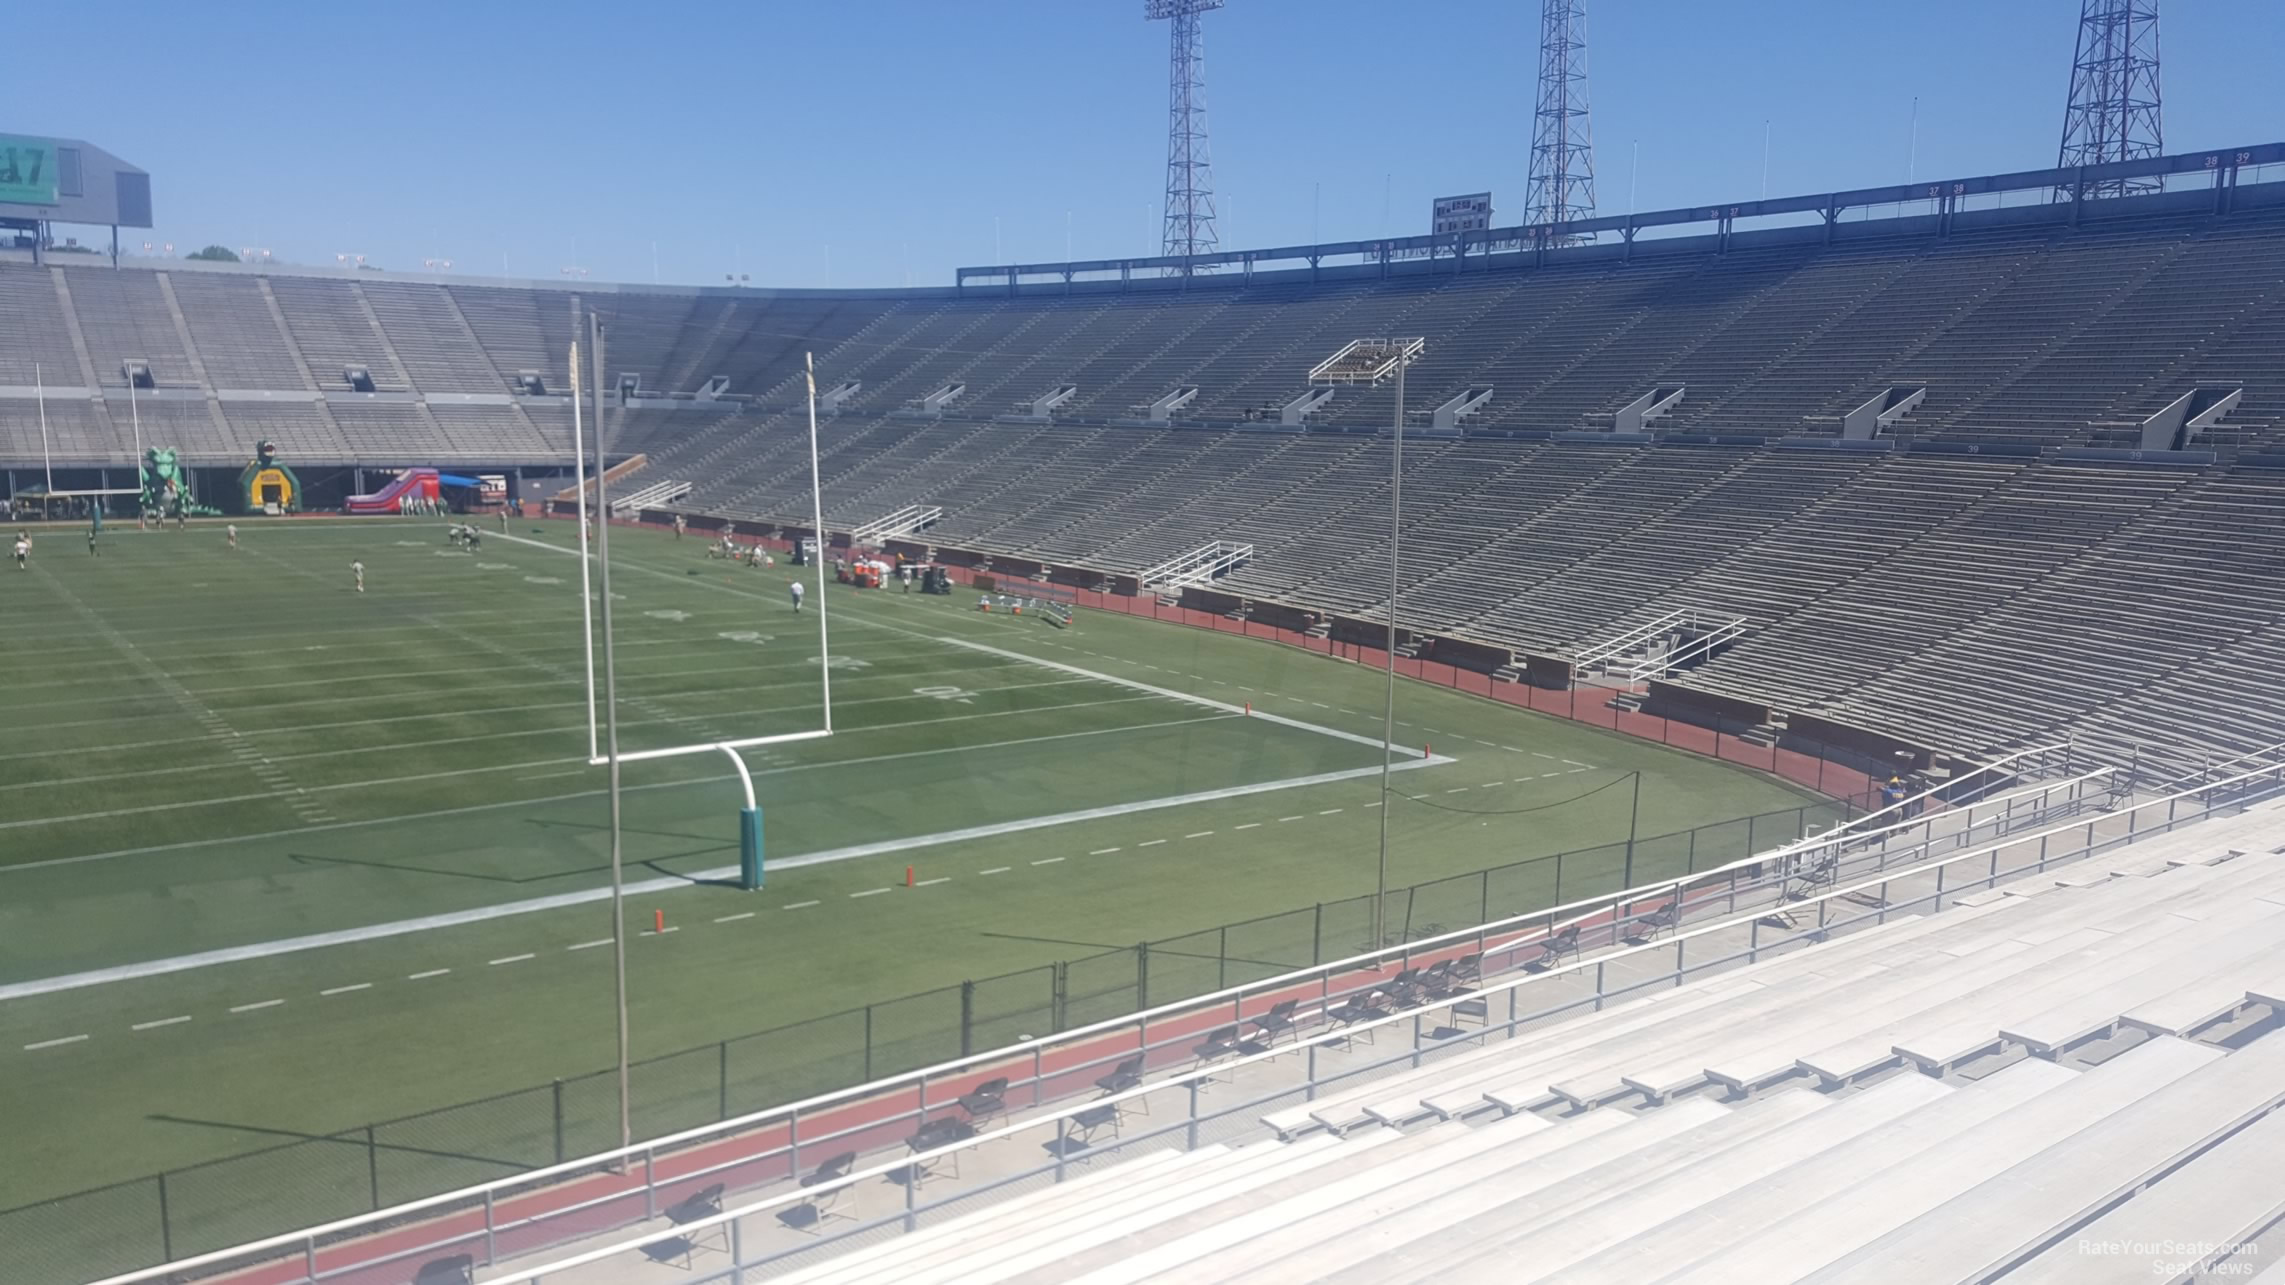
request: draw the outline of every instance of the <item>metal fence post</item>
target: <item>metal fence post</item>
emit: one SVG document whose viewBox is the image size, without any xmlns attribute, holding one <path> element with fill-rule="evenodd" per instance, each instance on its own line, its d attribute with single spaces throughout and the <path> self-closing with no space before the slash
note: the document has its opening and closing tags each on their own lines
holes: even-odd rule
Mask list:
<svg viewBox="0 0 2285 1285">
<path fill-rule="evenodd" d="M 960 985 L 960 1050 L 963 1058 L 973 1054 L 973 1003 L 975 984 L 972 980 L 964 980 Z"/>
<path fill-rule="evenodd" d="M 369 1124 L 365 1129 L 368 1158 L 369 1181 L 371 1193 L 372 1207 L 376 1211 L 382 1208 L 377 1158 L 377 1145 L 374 1126 Z"/>
<path fill-rule="evenodd" d="M 1322 946 L 1323 902 L 1315 903 L 1314 909 L 1311 962 L 1314 967 L 1322 962 Z"/>
<path fill-rule="evenodd" d="M 1136 947 L 1137 1005 L 1138 1011 L 1148 1011 L 1150 1007 L 1148 986 L 1149 942 L 1139 942 Z"/>
<path fill-rule="evenodd" d="M 163 1261 L 172 1261 L 175 1256 L 172 1249 L 171 1236 L 171 1225 L 167 1187 L 166 1174 L 163 1170 L 157 1176 L 158 1207 Z"/>
<path fill-rule="evenodd" d="M 1217 990 L 1228 988 L 1227 971 L 1228 952 L 1227 945 L 1228 925 L 1224 924 L 1219 930 L 1217 953 L 1218 967 Z"/>
<path fill-rule="evenodd" d="M 1489 868 L 1480 872 L 1479 913 L 1478 920 L 1479 924 L 1489 920 L 1488 905 Z"/>
<path fill-rule="evenodd" d="M 565 1158 L 565 1134 L 564 1083 L 560 1078 L 552 1081 L 552 1101 L 554 1157 L 556 1163 L 561 1164 Z"/>
<path fill-rule="evenodd" d="M 874 1078 L 873 1069 L 873 1005 L 867 1004 L 864 1008 L 864 1079 L 869 1083 Z"/>
<path fill-rule="evenodd" d="M 728 1103 L 728 1064 L 727 1039 L 718 1042 L 718 1120 L 727 1120 L 730 1115 Z"/>
</svg>

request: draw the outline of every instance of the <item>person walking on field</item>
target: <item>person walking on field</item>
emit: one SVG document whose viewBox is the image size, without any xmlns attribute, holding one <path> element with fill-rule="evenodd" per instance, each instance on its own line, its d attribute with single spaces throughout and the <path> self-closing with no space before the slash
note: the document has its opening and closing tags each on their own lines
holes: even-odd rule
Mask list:
<svg viewBox="0 0 2285 1285">
<path fill-rule="evenodd" d="M 799 580 L 790 582 L 790 592 L 793 609 L 798 614 L 801 610 L 804 592 L 804 586 Z"/>
<path fill-rule="evenodd" d="M 360 594 L 365 591 L 364 575 L 365 571 L 364 565 L 361 560 L 353 560 L 352 567 L 355 591 Z"/>
<path fill-rule="evenodd" d="M 228 547 L 234 551 L 238 548 L 238 535 L 234 524 L 229 524 L 226 528 Z"/>
</svg>

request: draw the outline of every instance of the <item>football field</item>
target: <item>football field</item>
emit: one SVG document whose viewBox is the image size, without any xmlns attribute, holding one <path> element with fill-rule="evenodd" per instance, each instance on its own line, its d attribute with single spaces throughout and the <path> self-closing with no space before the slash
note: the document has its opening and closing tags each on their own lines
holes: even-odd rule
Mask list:
<svg viewBox="0 0 2285 1285">
<path fill-rule="evenodd" d="M 242 521 L 235 552 L 216 523 L 151 533 L 112 529 L 91 558 L 77 529 L 39 533 L 30 569 L 0 571 L 0 1058 L 9 1104 L 0 1121 L 0 1208 L 596 1072 L 614 1058 L 605 771 L 590 765 L 577 563 L 570 523 L 489 523 L 479 553 L 451 549 L 437 519 Z M 1070 630 L 978 611 L 974 599 L 828 588 L 833 735 L 748 751 L 769 853 L 765 890 L 736 888 L 738 783 L 720 753 L 648 760 L 624 768 L 632 1039 L 642 1059 L 925 991 L 1371 891 L 1380 827 L 1380 672 L 1259 641 L 1084 611 Z M 1625 839 L 1634 772 L 1645 836 L 1801 804 L 1803 793 L 1732 767 L 1410 682 L 1401 686 L 1389 881 L 1392 887 Z M 702 557 L 700 540 L 630 530 L 613 533 L 613 583 L 622 742 L 630 749 L 805 731 L 823 723 L 816 602 L 796 616 L 786 588 L 800 568 L 735 566 Z M 759 1051 L 732 1107 L 745 1110 L 894 1066 L 812 1065 L 791 1036 Z M 400 1195 L 499 1172 L 490 1140 L 461 1137 L 406 1157 Z M 217 1221 L 214 1241 L 279 1229 L 297 1213 L 273 1198 L 264 1227 Z M 338 1211 L 313 1195 L 306 1222 Z"/>
</svg>

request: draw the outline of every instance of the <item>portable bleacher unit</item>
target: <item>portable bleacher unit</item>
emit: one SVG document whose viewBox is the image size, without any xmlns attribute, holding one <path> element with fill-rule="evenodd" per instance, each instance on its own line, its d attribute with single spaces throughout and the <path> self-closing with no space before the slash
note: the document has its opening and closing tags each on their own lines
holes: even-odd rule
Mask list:
<svg viewBox="0 0 2285 1285">
<path fill-rule="evenodd" d="M 1074 622 L 1078 600 L 1076 590 L 1043 582 L 1021 581 L 1002 581 L 990 576 L 977 576 L 974 582 L 981 593 L 989 598 L 989 610 L 1040 619 L 1058 629 L 1066 628 Z"/>
</svg>

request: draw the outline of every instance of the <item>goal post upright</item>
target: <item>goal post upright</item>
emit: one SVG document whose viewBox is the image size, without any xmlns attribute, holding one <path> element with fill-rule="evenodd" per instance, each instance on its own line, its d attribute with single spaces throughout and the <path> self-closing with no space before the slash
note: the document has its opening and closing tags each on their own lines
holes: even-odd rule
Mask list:
<svg viewBox="0 0 2285 1285">
<path fill-rule="evenodd" d="M 816 599 L 820 647 L 819 658 L 824 732 L 830 736 L 832 725 L 830 681 L 831 663 L 827 626 L 826 586 L 823 569 L 828 537 L 823 525 L 816 413 L 816 389 L 813 352 L 805 352 L 804 357 L 810 459 L 812 476 L 813 524 L 819 555 L 811 563 L 817 586 Z"/>
<path fill-rule="evenodd" d="M 579 344 L 575 337 L 569 351 L 569 369 L 574 417 L 574 456 L 581 596 L 590 764 L 601 763 L 595 681 L 593 600 L 588 542 L 587 493 L 585 480 L 583 406 Z"/>
</svg>

